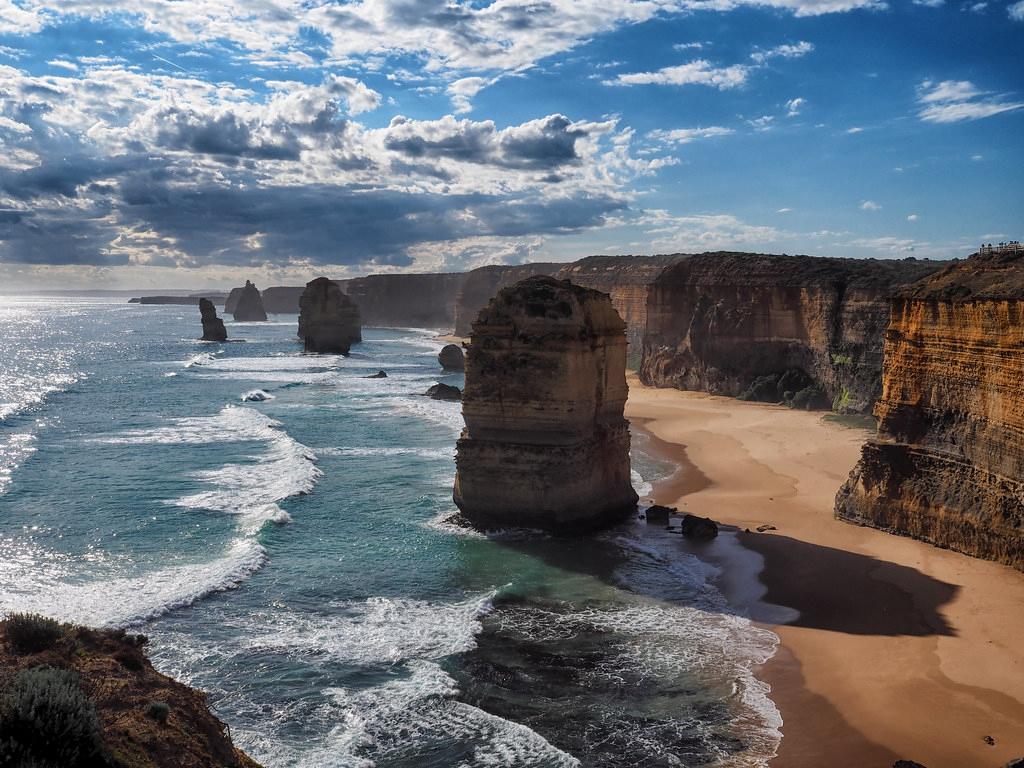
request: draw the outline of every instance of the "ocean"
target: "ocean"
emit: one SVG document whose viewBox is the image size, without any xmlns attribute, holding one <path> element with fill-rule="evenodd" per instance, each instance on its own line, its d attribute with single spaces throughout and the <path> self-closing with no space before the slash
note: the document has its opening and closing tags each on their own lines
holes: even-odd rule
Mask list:
<svg viewBox="0 0 1024 768">
<path fill-rule="evenodd" d="M 0 612 L 35 611 L 90 625 L 134 628 L 150 637 L 149 654 L 158 669 L 204 691 L 238 746 L 267 767 L 419 768 L 461 766 L 762 766 L 777 750 L 781 720 L 755 667 L 773 654 L 778 638 L 735 612 L 713 584 L 715 568 L 680 549 L 679 540 L 635 520 L 592 538 L 565 540 L 524 530 L 474 534 L 450 523 L 454 444 L 462 423 L 459 403 L 431 401 L 420 394 L 438 380 L 462 387 L 462 374 L 443 374 L 435 358 L 442 345 L 432 329 L 367 328 L 349 357 L 304 355 L 295 337 L 296 316 L 273 316 L 268 323 L 226 323 L 233 344 L 203 344 L 196 307 L 128 305 L 119 299 L 0 297 Z M 633 460 L 638 492 L 668 471 L 634 439 Z M 364 378 L 383 369 L 387 379 Z"/>
</svg>

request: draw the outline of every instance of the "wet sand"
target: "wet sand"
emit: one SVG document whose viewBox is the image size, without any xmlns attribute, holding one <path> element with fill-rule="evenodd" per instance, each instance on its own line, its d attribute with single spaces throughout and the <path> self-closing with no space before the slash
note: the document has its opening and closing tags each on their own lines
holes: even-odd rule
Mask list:
<svg viewBox="0 0 1024 768">
<path fill-rule="evenodd" d="M 736 527 L 737 533 L 718 537 L 710 558 L 726 561 L 720 586 L 758 621 L 778 633 L 782 643 L 776 656 L 760 670 L 784 719 L 782 743 L 773 767 L 884 768 L 901 758 L 914 760 L 930 768 L 998 768 L 1024 752 L 1024 573 L 901 537 L 836 521 L 832 513 L 835 494 L 856 461 L 867 432 L 828 421 L 823 415 L 687 392 L 646 388 L 631 376 L 627 417 L 652 437 L 650 449 L 681 469 L 654 489 L 656 501 Z M 757 526 L 776 525 L 776 530 L 756 533 Z"/>
</svg>

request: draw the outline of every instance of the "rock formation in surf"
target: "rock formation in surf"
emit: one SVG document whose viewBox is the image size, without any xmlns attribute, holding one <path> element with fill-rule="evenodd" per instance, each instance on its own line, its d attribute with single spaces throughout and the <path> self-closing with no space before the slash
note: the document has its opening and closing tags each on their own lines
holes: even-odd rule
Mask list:
<svg viewBox="0 0 1024 768">
<path fill-rule="evenodd" d="M 650 286 L 666 267 L 683 258 L 681 254 L 648 256 L 592 256 L 563 266 L 555 276 L 609 294 L 614 307 L 626 324 L 627 348 L 627 362 L 631 368 L 639 368 L 643 347 L 643 340 L 647 325 L 647 302 Z"/>
<path fill-rule="evenodd" d="M 655 277 L 648 294 L 647 325 L 640 376 L 643 383 L 806 407 L 830 406 L 840 412 L 867 412 L 881 390 L 882 339 L 890 316 L 890 298 L 901 288 L 941 268 L 940 262 L 916 260 L 843 259 L 719 252 L 688 256 L 668 265 Z"/>
<path fill-rule="evenodd" d="M 466 426 L 457 444 L 454 500 L 464 516 L 480 528 L 522 526 L 569 532 L 592 529 L 616 522 L 635 509 L 638 498 L 630 483 L 629 426 L 623 415 L 627 392 L 625 377 L 626 346 L 625 325 L 605 294 L 547 276 L 534 276 L 500 291 L 473 323 L 471 342 L 467 352 L 463 412 Z"/>
<path fill-rule="evenodd" d="M 350 298 L 344 294 L 340 286 L 325 277 L 320 277 L 308 283 L 300 299 L 300 313 L 298 321 L 298 336 L 303 339 L 305 351 L 323 353 L 348 354 L 351 344 L 361 341 L 361 326 L 359 310 Z"/>
<path fill-rule="evenodd" d="M 473 323 L 477 318 L 480 312 L 501 289 L 534 275 L 553 275 L 564 265 L 556 263 L 530 263 L 519 265 L 491 265 L 478 268 L 466 273 L 457 295 L 454 312 L 454 336 L 465 337 L 470 335 Z"/>
<path fill-rule="evenodd" d="M 267 321 L 267 315 L 263 305 L 260 293 L 254 284 L 250 281 L 246 281 L 246 285 L 242 289 L 232 312 L 235 322 Z"/>
<path fill-rule="evenodd" d="M 1017 247 L 975 254 L 910 287 L 894 299 L 891 319 L 886 336 L 882 394 L 877 404 L 878 434 L 863 447 L 862 457 L 836 498 L 836 514 L 839 518 L 922 539 L 938 545 L 1024 569 L 1024 285 L 1024 251 Z"/>
<path fill-rule="evenodd" d="M 457 401 L 462 399 L 462 392 L 456 387 L 442 383 L 437 383 L 429 387 L 425 394 L 426 396 L 436 400 L 442 400 Z"/>
<path fill-rule="evenodd" d="M 0 622 L 0 764 L 7 766 L 85 766 L 101 768 L 259 768 L 258 764 L 233 746 L 227 727 L 210 712 L 205 695 L 156 671 L 144 652 L 147 638 L 120 630 L 96 629 L 64 624 L 40 616 L 12 614 Z"/>
<path fill-rule="evenodd" d="M 442 349 L 438 356 L 439 362 L 443 369 L 450 371 L 463 371 L 465 366 L 465 357 L 462 349 L 459 345 L 453 344 L 447 344 Z"/>
<path fill-rule="evenodd" d="M 216 309 L 214 305 L 210 300 L 203 298 L 199 303 L 203 333 L 201 339 L 205 341 L 216 341 L 221 342 L 227 340 L 227 333 L 222 319 L 217 317 Z"/>
</svg>

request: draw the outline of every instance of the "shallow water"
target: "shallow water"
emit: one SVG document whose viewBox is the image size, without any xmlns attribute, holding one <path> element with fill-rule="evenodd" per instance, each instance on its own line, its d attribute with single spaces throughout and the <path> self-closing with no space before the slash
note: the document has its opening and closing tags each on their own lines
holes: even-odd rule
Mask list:
<svg viewBox="0 0 1024 768">
<path fill-rule="evenodd" d="M 715 573 L 662 531 L 631 522 L 591 540 L 575 541 L 511 532 L 485 538 L 450 525 L 454 441 L 462 425 L 459 404 L 430 401 L 419 394 L 436 381 L 462 386 L 461 374 L 442 374 L 431 330 L 368 329 L 350 357 L 303 355 L 294 339 L 295 317 L 278 316 L 269 324 L 226 324 L 237 344 L 200 344 L 196 308 L 129 305 L 91 299 L 5 298 L 0 312 L 0 611 L 34 610 L 100 626 L 137 626 L 150 637 L 157 667 L 204 690 L 240 745 L 266 766 L 644 766 L 763 765 L 778 744 L 778 713 L 750 669 L 773 652 L 777 638 L 734 613 L 710 582 Z M 664 470 L 634 445 L 638 490 Z M 362 378 L 386 369 L 387 379 Z"/>
</svg>

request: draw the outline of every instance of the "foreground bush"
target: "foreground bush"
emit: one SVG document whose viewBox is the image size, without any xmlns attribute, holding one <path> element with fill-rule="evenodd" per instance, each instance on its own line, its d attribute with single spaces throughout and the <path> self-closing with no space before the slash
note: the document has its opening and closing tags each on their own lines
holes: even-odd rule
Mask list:
<svg viewBox="0 0 1024 768">
<path fill-rule="evenodd" d="M 39 614 L 27 613 L 14 613 L 5 618 L 0 624 L 9 645 L 14 652 L 22 655 L 41 652 L 52 648 L 65 636 L 67 627 L 54 619 Z"/>
<path fill-rule="evenodd" d="M 33 766 L 37 768 L 93 768 L 107 765 L 101 746 L 99 724 L 94 706 L 80 687 L 77 675 L 73 672 L 43 666 L 23 670 L 14 677 L 0 699 L 0 766 Z"/>
</svg>

